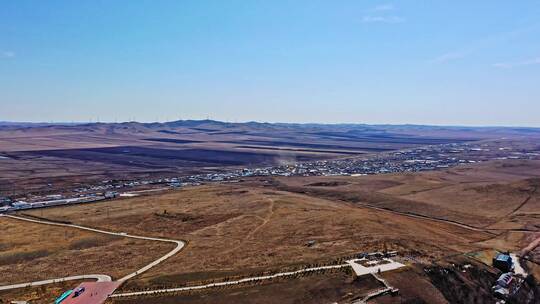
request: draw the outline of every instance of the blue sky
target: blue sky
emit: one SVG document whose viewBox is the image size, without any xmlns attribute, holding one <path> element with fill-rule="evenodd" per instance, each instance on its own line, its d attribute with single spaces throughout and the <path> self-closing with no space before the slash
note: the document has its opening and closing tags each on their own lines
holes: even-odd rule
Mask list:
<svg viewBox="0 0 540 304">
<path fill-rule="evenodd" d="M 540 1 L 300 1 L 233 1 L 35 1 L 13 0 L 0 2 L 0 120 L 21 121 L 110 121 L 156 121 L 209 118 L 229 121 L 395 123 L 462 125 L 507 125 L 540 126 Z"/>
</svg>

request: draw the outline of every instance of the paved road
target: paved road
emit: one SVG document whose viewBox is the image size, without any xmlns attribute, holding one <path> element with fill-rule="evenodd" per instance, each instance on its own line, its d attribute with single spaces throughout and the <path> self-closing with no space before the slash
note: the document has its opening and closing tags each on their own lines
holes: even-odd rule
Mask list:
<svg viewBox="0 0 540 304">
<path fill-rule="evenodd" d="M 347 267 L 351 266 L 348 264 L 343 264 L 339 265 L 335 265 L 316 267 L 310 268 L 294 271 L 289 272 L 285 272 L 269 275 L 264 276 L 250 277 L 232 281 L 228 281 L 195 286 L 182 287 L 176 288 L 162 289 L 146 291 L 135 292 L 119 293 L 113 294 L 109 297 L 128 297 L 133 296 L 152 295 L 156 294 L 173 292 L 205 289 L 223 286 L 234 285 L 251 282 L 263 280 L 267 280 L 280 277 L 284 277 L 309 272 L 328 269 L 335 269 Z"/>
<path fill-rule="evenodd" d="M 352 302 L 352 304 L 367 304 L 369 300 L 382 295 L 393 292 L 398 292 L 398 289 L 393 287 L 383 278 L 377 274 L 375 273 L 371 273 L 372 276 L 382 284 L 385 286 L 383 287 L 373 291 L 364 296 L 364 297 Z"/>
<path fill-rule="evenodd" d="M 26 221 L 40 224 L 44 224 L 54 226 L 58 226 L 69 227 L 88 231 L 110 235 L 144 240 L 166 242 L 176 244 L 176 247 L 165 255 L 136 271 L 125 276 L 118 280 L 119 282 L 123 282 L 133 277 L 146 271 L 172 256 L 181 250 L 185 246 L 185 242 L 177 240 L 165 239 L 132 235 L 120 232 L 112 232 L 71 224 L 66 224 L 53 222 L 42 220 L 31 219 L 12 215 L 3 214 L 2 216 L 18 220 Z M 111 281 L 110 277 L 106 275 L 82 275 L 78 276 L 73 276 L 26 283 L 9 285 L 5 286 L 0 286 L 0 290 L 4 290 L 41 285 L 70 280 L 75 280 L 88 278 L 106 281 Z"/>
<path fill-rule="evenodd" d="M 5 290 L 37 286 L 55 283 L 68 281 L 75 280 L 94 279 L 98 282 L 111 282 L 112 280 L 110 276 L 101 274 L 91 274 L 87 275 L 81 275 L 66 277 L 39 281 L 24 283 L 10 285 L 4 286 L 0 286 L 0 291 Z"/>
<path fill-rule="evenodd" d="M 78 296 L 74 298 L 72 294 L 61 303 L 63 304 L 103 304 L 107 299 L 121 284 L 121 283 L 117 281 L 115 282 L 83 282 L 73 290 L 84 288 L 84 292 Z"/>
<path fill-rule="evenodd" d="M 362 259 L 354 259 L 346 261 L 353 269 L 357 276 L 362 276 L 368 274 L 373 274 L 379 272 L 383 272 L 400 268 L 405 266 L 405 265 L 387 258 L 383 259 L 387 263 L 377 265 L 369 266 L 364 266 L 357 262 L 365 261 L 369 261 L 364 258 Z"/>
<path fill-rule="evenodd" d="M 524 257 L 525 256 L 535 249 L 540 246 L 540 236 L 539 236 L 535 239 L 524 248 L 522 250 L 520 254 L 520 255 Z"/>
<path fill-rule="evenodd" d="M 349 263 L 345 264 L 324 266 L 302 269 L 297 271 L 283 272 L 270 275 L 250 277 L 232 281 L 213 283 L 203 285 L 174 288 L 112 294 L 110 297 L 126 297 L 148 295 L 182 291 L 197 290 L 233 285 L 290 276 L 308 272 L 331 269 L 335 269 L 347 267 L 352 267 Z M 131 235 L 124 233 L 112 232 L 71 224 L 66 224 L 33 219 L 10 215 L 0 215 L 14 219 L 48 225 L 69 227 L 84 230 L 110 235 L 153 241 L 170 242 L 176 244 L 176 247 L 165 255 L 136 271 L 123 277 L 115 282 L 121 283 L 137 275 L 146 271 L 174 255 L 185 246 L 185 242 L 176 240 Z M 1 286 L 0 290 L 3 290 L 35 286 L 71 280 L 88 279 L 95 279 L 99 282 L 110 282 L 111 278 L 106 275 L 82 275 L 75 276 L 11 285 L 5 286 Z M 390 269 L 381 269 L 381 271 L 392 270 Z"/>
</svg>

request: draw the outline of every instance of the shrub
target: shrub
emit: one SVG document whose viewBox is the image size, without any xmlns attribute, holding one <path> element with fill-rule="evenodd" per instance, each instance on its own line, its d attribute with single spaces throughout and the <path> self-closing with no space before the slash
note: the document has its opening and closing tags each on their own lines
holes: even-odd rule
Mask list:
<svg viewBox="0 0 540 304">
<path fill-rule="evenodd" d="M 22 252 L 11 253 L 0 255 L 0 266 L 3 265 L 15 264 L 36 259 L 50 255 L 48 254 L 50 253 L 46 250 L 38 250 L 34 251 Z"/>
</svg>

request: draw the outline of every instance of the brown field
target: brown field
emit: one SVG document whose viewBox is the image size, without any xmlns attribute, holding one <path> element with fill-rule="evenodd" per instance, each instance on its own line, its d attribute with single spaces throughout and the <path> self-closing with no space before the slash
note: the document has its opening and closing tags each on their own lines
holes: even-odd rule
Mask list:
<svg viewBox="0 0 540 304">
<path fill-rule="evenodd" d="M 0 126 L 0 195 L 27 194 L 31 192 L 61 191 L 66 188 L 100 181 L 106 179 L 133 179 L 155 176 L 159 177 L 209 173 L 232 168 L 277 165 L 305 161 L 341 158 L 434 144 L 457 143 L 498 138 L 502 136 L 517 138 L 523 134 L 513 129 L 497 129 L 489 130 L 470 128 L 419 127 L 411 126 L 325 125 L 290 125 L 251 123 L 228 123 L 212 121 L 180 121 L 160 124 L 125 123 L 115 124 Z M 537 136 L 539 131 L 535 130 L 525 134 Z"/>
<path fill-rule="evenodd" d="M 66 208 L 51 208 L 43 211 L 44 217 L 56 220 L 66 220 L 85 225 L 120 231 L 188 240 L 189 244 L 184 252 L 135 279 L 124 287 L 173 285 L 185 281 L 199 281 L 216 277 L 247 275 L 266 270 L 278 270 L 319 262 L 328 262 L 341 257 L 361 252 L 388 249 L 416 252 L 435 258 L 451 252 L 469 251 L 476 247 L 469 243 L 483 240 L 490 235 L 473 232 L 451 225 L 389 214 L 352 205 L 303 195 L 240 184 L 194 187 L 159 195 L 119 200 L 103 204 L 82 205 Z M 316 240 L 316 246 L 307 248 L 306 243 L 310 240 Z M 108 219 L 104 208 L 108 208 L 110 215 Z"/>
<path fill-rule="evenodd" d="M 398 250 L 402 256 L 413 257 L 412 269 L 384 275 L 403 291 L 400 301 L 424 301 L 428 303 L 455 303 L 456 299 L 465 303 L 476 303 L 491 296 L 484 292 L 475 297 L 467 297 L 468 292 L 489 286 L 495 274 L 484 264 L 490 261 L 480 253 L 489 250 L 505 250 L 518 251 L 532 241 L 531 235 L 540 230 L 537 225 L 540 167 L 539 161 L 496 161 L 477 165 L 463 166 L 443 171 L 408 174 L 395 174 L 355 177 L 253 178 L 237 183 L 210 184 L 157 194 L 90 204 L 26 211 L 32 215 L 94 227 L 143 235 L 188 240 L 188 245 L 182 252 L 122 286 L 124 291 L 202 283 L 209 280 L 237 277 L 297 268 L 306 265 L 331 262 L 357 253 L 381 250 Z M 215 291 L 174 295 L 150 300 L 162 303 L 180 301 L 205 303 L 223 298 L 232 303 L 267 297 L 280 289 L 287 298 L 289 285 L 305 290 L 298 301 L 308 303 L 315 292 L 291 278 L 284 283 L 263 284 L 255 288 L 241 287 Z M 321 290 L 330 289 L 327 299 L 339 299 L 348 287 L 331 276 L 321 281 Z M 472 263 L 485 281 L 474 280 L 475 275 L 464 274 L 461 269 L 453 271 L 450 260 L 458 264 Z M 436 275 L 446 268 L 456 273 L 446 281 Z M 415 287 L 407 284 L 412 280 L 430 292 L 420 295 Z M 381 297 L 376 303 L 397 303 L 395 298 Z M 426 275 L 422 267 L 434 267 L 431 275 Z M 110 245 L 111 256 L 118 254 L 117 247 Z M 310 239 L 315 241 L 315 246 L 305 246 Z M 118 302 L 133 303 L 138 300 L 126 299 Z M 134 246 L 126 246 L 122 250 L 129 250 Z M 537 268 L 530 266 L 536 275 Z M 533 260 L 539 257 L 533 252 Z"/>
<path fill-rule="evenodd" d="M 43 225 L 2 217 L 0 221 L 3 233 L 0 245 L 0 273 L 9 275 L 0 275 L 0 285 L 13 284 L 83 274 L 107 274 L 116 279 L 138 269 L 172 249 L 171 245 L 154 242 L 110 236 L 76 229 Z"/>
<path fill-rule="evenodd" d="M 395 174 L 355 177 L 337 177 L 279 178 L 275 184 L 277 188 L 306 194 L 310 196 L 320 197 L 393 210 L 402 212 L 446 219 L 478 227 L 485 227 L 497 229 L 526 229 L 539 230 L 538 224 L 540 205 L 540 193 L 537 189 L 540 185 L 540 161 L 521 161 L 494 161 L 476 165 L 460 166 L 449 170 L 425 172 L 420 174 Z M 318 180 L 323 180 L 331 185 L 317 185 Z"/>
<path fill-rule="evenodd" d="M 381 284 L 370 276 L 366 276 L 355 279 L 349 274 L 341 272 L 328 272 L 321 274 L 314 274 L 293 279 L 287 279 L 261 283 L 257 285 L 243 286 L 232 288 L 199 292 L 183 293 L 176 295 L 153 296 L 138 298 L 114 299 L 109 303 L 122 304 L 149 303 L 149 304 L 198 303 L 259 303 L 263 304 L 278 303 L 288 304 L 299 303 L 328 303 L 348 301 L 381 287 Z"/>
</svg>

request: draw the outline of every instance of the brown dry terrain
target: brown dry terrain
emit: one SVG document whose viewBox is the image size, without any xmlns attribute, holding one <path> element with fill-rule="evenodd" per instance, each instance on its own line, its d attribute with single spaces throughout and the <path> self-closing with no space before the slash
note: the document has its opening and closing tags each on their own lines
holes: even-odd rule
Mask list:
<svg viewBox="0 0 540 304">
<path fill-rule="evenodd" d="M 54 303 L 54 300 L 65 291 L 71 289 L 76 286 L 83 281 L 72 281 L 66 282 L 57 283 L 36 287 L 16 289 L 8 291 L 0 291 L 0 304 L 11 303 L 12 300 L 25 301 L 34 304 L 47 304 Z"/>
<path fill-rule="evenodd" d="M 199 281 L 211 278 L 254 274 L 266 270 L 278 270 L 319 262 L 328 262 L 337 258 L 361 252 L 379 250 L 386 248 L 404 251 L 420 251 L 424 256 L 439 257 L 450 252 L 468 251 L 476 248 L 469 243 L 483 240 L 490 235 L 446 224 L 385 213 L 340 202 L 266 188 L 264 182 L 253 181 L 253 183 L 194 187 L 159 195 L 119 200 L 110 203 L 81 205 L 67 208 L 52 208 L 43 211 L 44 217 L 55 220 L 70 221 L 83 225 L 154 236 L 185 239 L 190 242 L 184 252 L 144 274 L 123 287 L 174 285 L 186 281 Z M 315 240 L 317 245 L 307 248 L 305 244 L 310 240 Z M 109 209 L 107 218 L 105 208 Z"/>
<path fill-rule="evenodd" d="M 154 242 L 124 238 L 89 232 L 77 229 L 52 226 L 26 222 L 9 218 L 3 217 L 0 220 L 2 227 L 2 235 L 0 245 L 0 273 L 9 275 L 0 276 L 0 285 L 14 284 L 82 274 L 107 274 L 116 279 L 138 269 L 172 249 L 171 245 Z"/>
<path fill-rule="evenodd" d="M 249 286 L 242 286 L 237 288 L 199 292 L 183 293 L 176 295 L 166 295 L 158 297 L 152 297 L 117 299 L 109 301 L 113 303 L 123 304 L 146 303 L 152 304 L 195 303 L 259 303 L 263 304 L 278 303 L 288 304 L 299 303 L 329 303 L 349 301 L 381 286 L 382 285 L 370 276 L 354 279 L 350 273 L 338 272 L 326 272 L 322 274 L 314 274 L 293 279 L 280 280 Z"/>
<path fill-rule="evenodd" d="M 506 161 L 493 161 L 481 164 L 462 166 L 447 170 L 426 172 L 419 174 L 396 174 L 356 177 L 336 177 L 280 178 L 272 183 L 279 189 L 300 193 L 311 196 L 337 200 L 367 207 L 398 212 L 404 214 L 440 219 L 481 229 L 486 229 L 498 235 L 477 244 L 485 247 L 518 252 L 540 236 L 540 161 L 504 160 Z M 536 247 L 530 254 L 533 261 L 540 262 L 540 248 Z M 324 180 L 324 184 L 320 184 L 320 180 Z"/>
<path fill-rule="evenodd" d="M 94 227 L 142 235 L 189 240 L 186 249 L 172 258 L 125 284 L 123 290 L 177 286 L 188 283 L 194 284 L 210 280 L 252 275 L 267 271 L 295 269 L 305 265 L 330 262 L 361 252 L 381 250 L 398 250 L 402 256 L 410 257 L 408 270 L 388 273 L 384 276 L 404 292 L 398 300 L 413 303 L 479 303 L 491 297 L 489 287 L 496 275 L 483 253 L 493 249 L 518 251 L 531 241 L 530 235 L 540 230 L 537 225 L 540 169 L 539 161 L 496 161 L 477 165 L 462 166 L 442 171 L 411 174 L 394 174 L 356 177 L 254 178 L 239 182 L 190 187 L 158 194 L 76 206 L 51 208 L 25 212 L 32 215 Z M 168 296 L 151 300 L 163 303 L 179 301 L 200 302 L 224 299 L 222 303 L 233 303 L 266 297 L 278 290 L 284 290 L 285 299 L 289 289 L 280 286 L 295 286 L 307 291 L 291 302 L 308 302 L 315 292 L 291 278 L 284 283 L 264 284 L 253 289 L 242 287 L 216 291 Z M 335 290 L 326 299 L 339 299 L 351 285 L 337 283 L 331 276 L 321 282 L 319 290 Z M 396 303 L 396 298 L 382 297 L 376 303 Z M 458 265 L 473 264 L 469 274 Z M 530 256 L 538 262 L 538 247 Z M 305 246 L 310 239 L 315 241 L 315 246 Z M 417 285 L 428 291 L 420 294 Z M 118 302 L 133 303 L 138 300 L 123 300 Z M 483 290 L 471 297 L 469 293 Z"/>
<path fill-rule="evenodd" d="M 427 127 L 415 126 L 322 125 L 291 125 L 256 123 L 229 123 L 206 120 L 147 124 L 133 122 L 114 124 L 0 126 L 0 195 L 11 195 L 33 191 L 61 190 L 67 186 L 75 186 L 108 179 L 133 179 L 151 176 L 174 176 L 213 172 L 232 168 L 274 165 L 305 161 L 341 158 L 434 144 L 457 143 L 502 137 L 521 138 L 525 135 L 538 135 L 538 130 Z"/>
<path fill-rule="evenodd" d="M 301 193 L 312 196 L 344 201 L 356 204 L 388 209 L 406 213 L 416 214 L 450 220 L 476 227 L 483 227 L 503 230 L 518 229 L 539 230 L 540 208 L 540 161 L 512 161 L 496 161 L 475 165 L 461 166 L 447 170 L 425 172 L 421 174 L 396 174 L 354 177 L 309 177 L 279 178 L 275 184 L 278 189 Z M 322 179 L 326 184 L 321 184 Z"/>
</svg>

